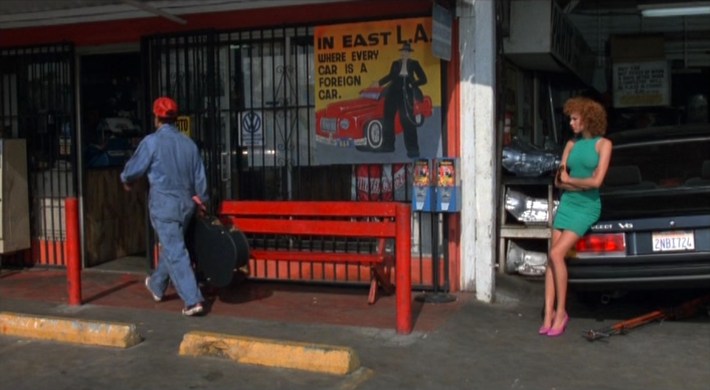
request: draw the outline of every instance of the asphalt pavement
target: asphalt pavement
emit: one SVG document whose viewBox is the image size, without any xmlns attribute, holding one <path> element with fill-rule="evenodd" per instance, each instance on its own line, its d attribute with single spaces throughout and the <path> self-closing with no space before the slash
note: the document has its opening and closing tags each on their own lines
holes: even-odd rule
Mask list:
<svg viewBox="0 0 710 390">
<path fill-rule="evenodd" d="M 512 276 L 502 276 L 497 279 L 495 303 L 479 303 L 471 293 L 457 293 L 455 303 L 423 304 L 417 316 L 423 319 L 442 305 L 452 305 L 450 310 L 440 311 L 441 321 L 430 327 L 416 327 L 410 335 L 398 335 L 392 328 L 328 323 L 290 321 L 288 311 L 278 320 L 212 313 L 200 318 L 183 317 L 178 311 L 89 303 L 79 306 L 6 294 L 0 296 L 0 311 L 35 315 L 134 323 L 143 339 L 138 345 L 122 349 L 46 341 L 0 335 L 0 389 L 241 389 L 626 389 L 710 389 L 710 318 L 706 307 L 685 320 L 655 322 L 604 340 L 590 342 L 582 335 L 591 329 L 600 329 L 664 306 L 672 306 L 710 291 L 640 292 L 617 296 L 606 304 L 591 305 L 578 303 L 572 296 L 569 311 L 571 318 L 566 334 L 553 338 L 538 335 L 542 290 L 541 283 Z M 336 375 L 239 363 L 229 359 L 211 356 L 190 357 L 179 355 L 178 350 L 185 334 L 194 330 L 275 340 L 349 347 L 357 353 L 360 366 L 348 375 Z M 299 311 L 298 307 L 286 308 L 273 309 Z M 0 287 L 8 281 L 0 277 Z"/>
</svg>

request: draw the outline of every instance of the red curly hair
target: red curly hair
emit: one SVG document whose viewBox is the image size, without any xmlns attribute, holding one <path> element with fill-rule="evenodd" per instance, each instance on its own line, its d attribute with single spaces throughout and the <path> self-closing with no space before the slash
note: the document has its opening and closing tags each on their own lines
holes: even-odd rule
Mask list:
<svg viewBox="0 0 710 390">
<path fill-rule="evenodd" d="M 606 111 L 601 104 L 589 98 L 583 97 L 573 97 L 566 101 L 563 108 L 564 113 L 569 116 L 576 112 L 580 116 L 584 125 L 584 129 L 593 136 L 600 136 L 605 134 L 607 130 L 607 116 Z"/>
</svg>

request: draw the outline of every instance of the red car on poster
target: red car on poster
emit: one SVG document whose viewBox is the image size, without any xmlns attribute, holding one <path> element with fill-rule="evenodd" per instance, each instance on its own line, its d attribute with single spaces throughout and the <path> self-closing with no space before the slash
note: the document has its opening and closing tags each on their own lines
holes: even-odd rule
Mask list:
<svg viewBox="0 0 710 390">
<path fill-rule="evenodd" d="M 362 90 L 358 98 L 335 102 L 316 112 L 316 141 L 325 144 L 341 147 L 350 147 L 355 146 L 358 150 L 367 151 L 376 151 L 382 147 L 383 143 L 384 98 L 386 87 L 370 87 Z M 417 126 L 421 126 L 426 118 L 432 116 L 432 99 L 428 96 L 423 96 L 421 100 L 415 99 L 413 118 Z M 403 131 L 398 112 L 395 118 L 395 135 Z"/>
</svg>

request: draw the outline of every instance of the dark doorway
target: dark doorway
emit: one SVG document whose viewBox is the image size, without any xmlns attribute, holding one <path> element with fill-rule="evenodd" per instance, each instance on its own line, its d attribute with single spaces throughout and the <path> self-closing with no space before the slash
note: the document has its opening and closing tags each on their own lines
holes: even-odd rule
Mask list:
<svg viewBox="0 0 710 390">
<path fill-rule="evenodd" d="M 85 251 L 85 267 L 91 267 L 121 270 L 145 270 L 148 266 L 146 254 L 146 187 L 142 185 L 130 192 L 123 191 L 119 176 L 132 151 L 146 132 L 143 128 L 141 64 L 140 52 L 131 53 L 88 55 L 81 57 L 80 117 L 83 135 L 82 150 L 83 162 L 83 175 Z"/>
</svg>

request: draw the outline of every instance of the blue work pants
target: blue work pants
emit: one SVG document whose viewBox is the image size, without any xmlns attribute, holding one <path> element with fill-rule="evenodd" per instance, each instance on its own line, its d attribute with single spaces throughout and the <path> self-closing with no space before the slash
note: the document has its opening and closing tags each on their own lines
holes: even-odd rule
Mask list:
<svg viewBox="0 0 710 390">
<path fill-rule="evenodd" d="M 192 270 L 189 254 L 185 244 L 185 233 L 191 218 L 190 214 L 183 222 L 159 220 L 151 216 L 151 222 L 157 233 L 161 246 L 158 266 L 151 276 L 149 283 L 152 291 L 165 292 L 170 279 L 178 294 L 187 307 L 205 301 L 198 287 L 193 269 Z"/>
</svg>

